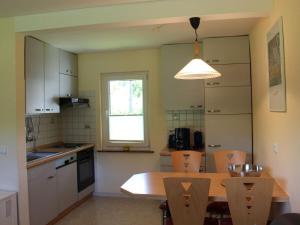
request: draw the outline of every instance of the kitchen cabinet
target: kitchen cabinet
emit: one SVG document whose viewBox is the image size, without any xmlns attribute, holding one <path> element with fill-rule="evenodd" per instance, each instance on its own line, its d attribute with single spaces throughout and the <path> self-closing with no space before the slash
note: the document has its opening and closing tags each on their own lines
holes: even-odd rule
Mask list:
<svg viewBox="0 0 300 225">
<path fill-rule="evenodd" d="M 77 177 L 77 164 L 75 161 L 74 163 L 66 165 L 60 168 L 57 168 L 57 191 L 58 207 L 59 213 L 66 209 L 76 202 L 78 199 Z"/>
<path fill-rule="evenodd" d="M 252 145 L 252 118 L 251 114 L 243 114 L 239 115 L 205 115 L 205 128 L 206 132 L 205 135 L 206 143 L 207 165 L 207 172 L 213 172 L 215 171 L 213 155 L 212 153 L 217 150 L 222 149 L 239 150 L 243 150 L 248 152 L 248 161 L 252 162 L 251 161 Z"/>
<path fill-rule="evenodd" d="M 17 204 L 16 193 L 12 192 L 0 191 L 0 224 L 3 225 L 17 225 L 18 223 L 17 208 Z"/>
<path fill-rule="evenodd" d="M 30 223 L 32 225 L 45 225 L 57 216 L 58 212 L 57 191 L 57 181 L 55 163 L 51 162 L 35 167 L 28 170 L 28 183 L 29 201 Z"/>
<path fill-rule="evenodd" d="M 77 55 L 74 54 L 63 50 L 60 50 L 60 58 L 59 56 L 60 65 L 59 70 L 61 74 L 69 75 L 73 76 L 77 76 Z"/>
<path fill-rule="evenodd" d="M 193 59 L 194 55 L 194 44 L 175 44 L 173 45 L 166 45 L 162 46 L 160 50 L 161 64 L 161 91 L 163 99 L 163 105 L 166 110 L 177 110 L 195 108 L 203 108 L 204 104 L 204 80 L 178 80 L 174 78 L 175 74 L 183 68 L 189 61 Z"/>
<path fill-rule="evenodd" d="M 203 40 L 203 59 L 210 64 L 220 64 L 243 63 L 250 63 L 249 40 L 249 36 L 238 36 L 234 37 L 223 37 L 211 38 L 207 38 Z"/>
<path fill-rule="evenodd" d="M 33 114 L 40 113 L 44 112 L 44 92 L 45 88 L 44 83 L 44 43 L 40 41 L 30 37 L 26 37 L 26 51 L 25 55 L 26 65 L 26 114 Z"/>
<path fill-rule="evenodd" d="M 26 51 L 25 55 L 26 69 L 26 114 L 54 113 L 60 113 L 59 100 L 59 50 L 50 45 L 38 40 L 31 37 L 26 37 Z"/>
<path fill-rule="evenodd" d="M 59 99 L 59 50 L 51 45 L 45 44 L 45 112 L 58 113 L 60 112 Z"/>
<path fill-rule="evenodd" d="M 205 90 L 205 110 L 206 114 L 236 114 L 251 113 L 251 86 L 246 86 L 244 87 L 233 87 L 235 88 L 229 87 L 207 88 Z"/>
<path fill-rule="evenodd" d="M 60 83 L 59 87 L 60 97 L 74 97 L 78 96 L 78 78 L 73 76 L 62 74 L 60 74 L 59 78 L 60 80 L 59 84 Z"/>
<path fill-rule="evenodd" d="M 223 75 L 217 78 L 209 79 L 205 79 L 205 87 L 221 87 L 228 86 L 226 87 L 245 86 L 250 86 L 251 84 L 250 68 L 250 64 L 246 63 L 248 64 L 231 64 L 223 65 L 225 64 L 219 65 L 213 65 L 214 68 L 222 74 Z"/>
</svg>

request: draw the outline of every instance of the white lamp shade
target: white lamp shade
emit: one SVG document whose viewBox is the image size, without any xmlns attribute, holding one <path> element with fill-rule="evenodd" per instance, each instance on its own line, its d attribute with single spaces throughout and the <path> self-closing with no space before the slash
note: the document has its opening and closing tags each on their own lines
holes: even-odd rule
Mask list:
<svg viewBox="0 0 300 225">
<path fill-rule="evenodd" d="M 188 79 L 186 80 L 192 79 L 190 80 L 197 79 L 204 79 L 213 78 L 221 76 L 221 74 L 205 62 L 199 58 L 195 58 L 192 60 L 175 75 L 175 79 Z"/>
</svg>

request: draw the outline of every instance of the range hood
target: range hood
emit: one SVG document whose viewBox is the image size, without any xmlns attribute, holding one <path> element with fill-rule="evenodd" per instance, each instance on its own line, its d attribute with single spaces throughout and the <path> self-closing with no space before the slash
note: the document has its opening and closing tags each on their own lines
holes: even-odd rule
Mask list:
<svg viewBox="0 0 300 225">
<path fill-rule="evenodd" d="M 81 98 L 67 97 L 63 97 L 59 99 L 59 102 L 60 106 L 65 107 L 89 107 L 89 99 L 85 98 Z"/>
</svg>

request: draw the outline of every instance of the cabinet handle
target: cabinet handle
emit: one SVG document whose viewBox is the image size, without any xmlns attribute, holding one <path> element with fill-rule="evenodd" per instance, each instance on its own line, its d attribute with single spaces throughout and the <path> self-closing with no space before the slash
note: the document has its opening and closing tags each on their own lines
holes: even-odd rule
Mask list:
<svg viewBox="0 0 300 225">
<path fill-rule="evenodd" d="M 51 111 L 48 107 L 46 110 L 47 111 Z"/>
<path fill-rule="evenodd" d="M 213 59 L 212 62 L 215 63 L 220 61 L 221 60 L 215 59 Z"/>
<path fill-rule="evenodd" d="M 44 110 L 42 108 L 38 108 L 34 110 L 37 111 L 39 112 Z"/>
<path fill-rule="evenodd" d="M 202 105 L 197 105 L 197 108 L 202 108 Z"/>
<path fill-rule="evenodd" d="M 66 72 L 69 72 L 69 70 L 66 70 Z"/>
<path fill-rule="evenodd" d="M 221 83 L 219 82 L 213 82 L 213 85 L 219 85 Z"/>
<path fill-rule="evenodd" d="M 55 176 L 50 176 L 46 179 L 53 179 L 54 177 Z"/>
<path fill-rule="evenodd" d="M 211 85 L 211 83 L 209 82 L 207 82 L 207 85 Z"/>
<path fill-rule="evenodd" d="M 208 147 L 213 147 L 214 148 L 221 147 L 221 145 L 219 144 L 209 144 Z"/>
<path fill-rule="evenodd" d="M 212 113 L 218 113 L 222 111 L 218 109 L 214 109 L 212 110 L 207 110 L 207 112 Z"/>
<path fill-rule="evenodd" d="M 206 60 L 207 63 L 211 62 L 209 61 L 211 60 Z"/>
<path fill-rule="evenodd" d="M 73 95 L 71 94 L 66 94 L 67 97 L 71 97 Z"/>
</svg>

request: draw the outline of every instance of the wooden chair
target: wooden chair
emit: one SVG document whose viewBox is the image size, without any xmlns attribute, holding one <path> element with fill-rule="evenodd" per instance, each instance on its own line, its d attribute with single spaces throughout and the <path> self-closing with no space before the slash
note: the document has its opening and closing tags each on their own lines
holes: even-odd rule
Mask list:
<svg viewBox="0 0 300 225">
<path fill-rule="evenodd" d="M 205 217 L 210 183 L 210 179 L 191 178 L 185 177 L 172 177 L 164 179 L 164 183 L 167 199 L 172 216 L 172 220 L 174 225 L 203 225 Z"/>
<path fill-rule="evenodd" d="M 228 172 L 228 168 L 229 164 L 245 164 L 246 158 L 246 153 L 245 151 L 235 150 L 218 150 L 220 151 L 216 151 L 213 153 L 215 162 L 216 170 L 217 173 L 223 173 Z M 227 221 L 224 218 L 225 215 L 228 216 L 230 215 L 229 207 L 227 202 L 213 202 L 208 205 L 207 211 L 211 216 L 213 215 L 217 215 L 220 220 Z"/>
<path fill-rule="evenodd" d="M 173 170 L 175 172 L 199 172 L 200 170 L 202 155 L 204 153 L 197 151 L 183 150 L 185 151 L 174 151 L 171 153 Z"/>
<path fill-rule="evenodd" d="M 228 168 L 229 164 L 245 164 L 246 158 L 246 153 L 245 151 L 237 150 L 218 150 L 220 151 L 216 151 L 213 153 L 215 162 L 216 170 L 217 173 L 221 173 L 228 172 Z"/>
<path fill-rule="evenodd" d="M 232 219 L 233 225 L 266 225 L 267 223 L 271 205 L 273 188 L 274 181 L 270 178 L 250 177 L 236 177 L 225 180 L 224 183 L 226 190 L 227 198 L 229 206 Z"/>
</svg>

